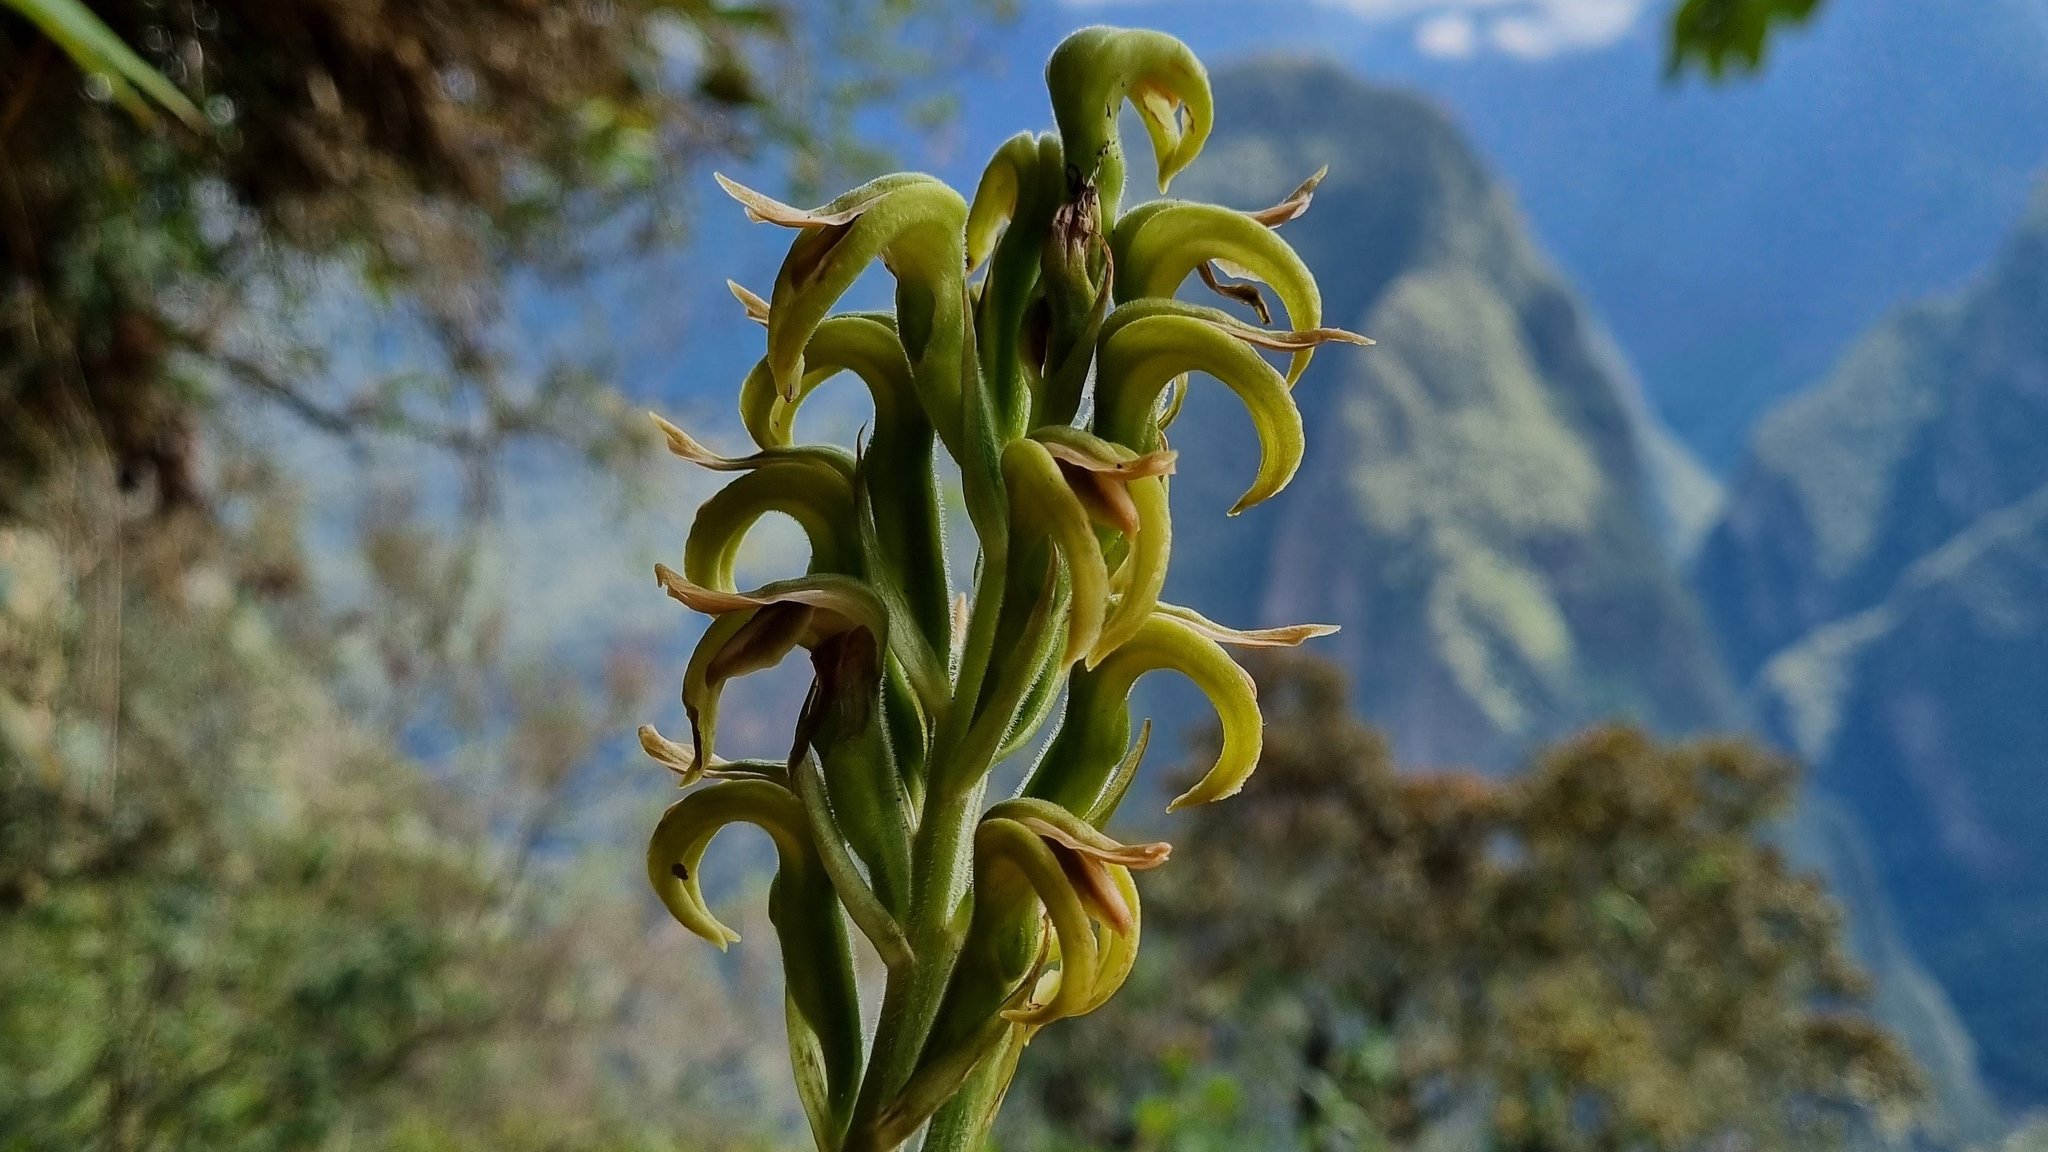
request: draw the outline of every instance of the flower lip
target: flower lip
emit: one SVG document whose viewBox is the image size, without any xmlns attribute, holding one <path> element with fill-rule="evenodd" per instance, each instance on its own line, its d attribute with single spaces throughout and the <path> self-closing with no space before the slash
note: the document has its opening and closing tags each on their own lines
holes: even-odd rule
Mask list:
<svg viewBox="0 0 2048 1152">
<path fill-rule="evenodd" d="M 1033 434 L 1053 459 L 1061 475 L 1092 519 L 1132 537 L 1140 531 L 1143 517 L 1129 487 L 1136 481 L 1169 475 L 1175 471 L 1178 452 L 1163 449 L 1143 454 L 1076 429 L 1052 425 Z"/>
<path fill-rule="evenodd" d="M 986 819 L 1012 821 L 1042 841 L 1058 862 L 1069 883 L 1091 915 L 1109 925 L 1115 932 L 1130 932 L 1135 926 L 1135 913 L 1115 877 L 1112 869 L 1148 870 L 1166 863 L 1172 847 L 1164 842 L 1127 844 L 1117 841 L 1061 806 L 1039 798 L 1016 798 L 992 806 Z"/>
<path fill-rule="evenodd" d="M 777 664 L 805 638 L 818 645 L 824 636 L 839 634 L 843 629 L 830 627 L 814 628 L 818 621 L 819 609 L 800 603 L 776 602 L 754 609 L 752 614 L 709 663 L 706 675 L 711 680 L 724 681 Z"/>
</svg>

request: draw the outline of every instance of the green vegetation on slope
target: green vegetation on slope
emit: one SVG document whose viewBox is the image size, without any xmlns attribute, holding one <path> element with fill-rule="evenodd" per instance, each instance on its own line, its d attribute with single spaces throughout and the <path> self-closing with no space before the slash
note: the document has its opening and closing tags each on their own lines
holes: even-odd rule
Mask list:
<svg viewBox="0 0 2048 1152">
<path fill-rule="evenodd" d="M 1814 765 L 1820 781 L 1853 808 L 1870 835 L 1878 870 L 1910 938 L 1968 1023 L 1994 1084 L 2018 1100 L 2040 1100 L 2048 1090 L 2048 1063 L 2038 1040 L 2048 1026 L 2048 986 L 2038 960 L 2048 948 L 2048 859 L 2039 830 L 2048 824 L 2040 748 L 2048 747 L 2048 717 L 2040 706 L 2048 666 L 2048 486 L 2025 500 L 1990 515 L 1908 569 L 1892 593 L 1873 608 L 1817 629 L 1764 667 L 1759 687 L 1776 724 Z"/>
<path fill-rule="evenodd" d="M 1383 739 L 1347 714 L 1343 682 L 1326 664 L 1296 657 L 1262 665 L 1260 689 L 1274 727 L 1259 768 L 1234 811 L 1203 810 L 1148 889 L 1148 929 L 1172 955 L 1097 1027 L 1045 1039 L 1069 1056 L 1064 1070 L 1037 1083 L 1038 1125 L 1089 1147 L 1488 1148 L 1511 1152 L 1570 1149 L 1828 1149 L 1899 1118 L 1917 1081 L 1896 1042 L 1863 1011 L 1864 983 L 1845 957 L 1839 915 L 1812 877 L 1793 871 L 1770 844 L 1767 830 L 1790 806 L 1796 777 L 1790 763 L 1734 741 L 1662 746 L 1629 729 L 1596 730 L 1550 749 L 1508 782 L 1462 773 L 1396 774 Z"/>
<path fill-rule="evenodd" d="M 1770 656 L 1816 627 L 1870 607 L 1888 594 L 1905 569 L 1993 510 L 2013 504 L 2048 480 L 2048 455 L 2038 449 L 2048 435 L 2048 396 L 2038 382 L 2048 369 L 2048 186 L 2044 186 L 2003 251 L 1981 281 L 1957 298 L 1908 307 L 1859 342 L 1820 386 L 1785 403 L 1761 424 L 1724 516 L 1704 546 L 1694 576 L 1739 674 L 1746 678 Z"/>
<path fill-rule="evenodd" d="M 487 834 L 504 823 L 539 834 L 607 718 L 559 691 L 482 754 L 500 766 L 477 792 L 394 753 L 389 736 L 338 708 L 327 664 L 350 630 L 318 615 L 278 627 L 308 607 L 236 593 L 229 565 L 253 550 L 218 548 L 191 522 L 110 539 L 81 531 L 76 516 L 0 526 L 0 1148 L 245 1152 L 354 1146 L 432 1152 L 493 1148 L 619 1152 L 654 1147 L 747 1148 L 773 1112 L 719 1110 L 687 1089 L 710 1069 L 662 1050 L 680 1028 L 735 1042 L 754 1026 L 734 1018 L 710 971 L 654 962 L 640 907 L 615 883 L 588 884 Z M 406 688 L 415 699 L 445 688 L 450 671 L 414 637 L 409 654 L 432 679 Z M 293 635 L 329 637 L 309 651 Z"/>
<path fill-rule="evenodd" d="M 2048 1100 L 2048 1070 L 2037 1039 L 2048 1027 L 2048 984 L 2040 971 L 2048 871 L 2038 832 L 2044 817 L 2039 750 L 2048 745 L 2038 700 L 2048 665 L 2048 625 L 2041 619 L 2048 477 L 2048 272 L 2048 187 L 2044 187 L 1985 276 L 1954 298 L 1908 307 L 1862 340 L 1819 387 L 1786 403 L 1760 426 L 1749 461 L 1700 557 L 1695 579 L 1741 675 L 1751 677 L 1771 728 L 1814 763 L 1819 784 L 1839 796 L 1868 832 L 1876 871 L 1896 908 L 1898 925 L 1951 997 L 1980 1048 L 1985 1075 L 2012 1102 Z"/>
</svg>

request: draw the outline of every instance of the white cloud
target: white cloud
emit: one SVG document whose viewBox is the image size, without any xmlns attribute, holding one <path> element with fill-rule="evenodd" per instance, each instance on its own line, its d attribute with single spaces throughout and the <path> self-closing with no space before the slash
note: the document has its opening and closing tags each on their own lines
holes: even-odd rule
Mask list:
<svg viewBox="0 0 2048 1152">
<path fill-rule="evenodd" d="M 1429 56 L 1451 59 L 1470 58 L 1478 44 L 1478 31 L 1475 21 L 1467 14 L 1459 12 L 1447 12 L 1424 20 L 1417 25 L 1415 37 L 1418 50 Z"/>
<path fill-rule="evenodd" d="M 1424 53 L 1443 58 L 1466 58 L 1485 48 L 1522 58 L 1537 59 L 1604 46 L 1622 38 L 1650 6 L 1650 0 L 1263 0 L 1269 8 L 1301 3 L 1344 12 L 1371 23 L 1414 22 L 1417 48 Z M 1061 0 L 1071 8 L 1097 8 L 1138 4 L 1146 0 Z"/>
</svg>

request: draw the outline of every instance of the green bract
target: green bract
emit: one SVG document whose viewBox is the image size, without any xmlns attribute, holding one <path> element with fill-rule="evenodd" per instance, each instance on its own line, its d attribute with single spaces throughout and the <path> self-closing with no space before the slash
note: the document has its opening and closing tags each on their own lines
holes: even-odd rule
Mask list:
<svg viewBox="0 0 2048 1152">
<path fill-rule="evenodd" d="M 1129 695 L 1143 673 L 1181 671 L 1209 697 L 1224 727 L 1220 759 L 1173 807 L 1231 796 L 1258 763 L 1262 731 L 1253 685 L 1224 646 L 1299 644 L 1325 627 L 1238 632 L 1159 600 L 1170 556 L 1169 481 L 1180 462 L 1164 432 L 1191 373 L 1209 375 L 1242 398 L 1262 447 L 1258 476 L 1233 513 L 1276 495 L 1302 462 L 1305 432 L 1291 390 L 1317 344 L 1364 339 L 1321 324 L 1321 299 L 1303 261 L 1274 230 L 1306 208 L 1320 173 L 1280 204 L 1256 213 L 1164 200 L 1118 215 L 1125 167 L 1115 119 L 1128 99 L 1150 132 L 1161 187 L 1197 156 L 1212 122 L 1207 74 L 1183 44 L 1161 34 L 1094 27 L 1068 38 L 1047 67 L 1058 134 L 1015 136 L 993 158 L 971 202 L 928 175 L 886 176 L 808 212 L 723 181 L 751 218 L 797 231 L 768 299 L 733 288 L 767 333 L 767 353 L 741 387 L 740 412 L 757 450 L 727 458 L 660 420 L 676 455 L 737 477 L 699 509 L 678 570 L 657 568 L 667 593 L 711 619 L 684 672 L 688 745 L 643 728 L 642 745 L 692 789 L 664 815 L 649 847 L 648 876 L 678 922 L 721 948 L 736 938 L 705 907 L 695 869 L 714 832 L 738 820 L 765 828 L 778 850 L 770 913 L 784 953 L 791 1052 L 804 1108 L 822 1152 L 894 1150 L 920 1133 L 932 1152 L 980 1147 L 1024 1046 L 1040 1027 L 1100 1007 L 1130 972 L 1140 933 L 1135 871 L 1165 862 L 1166 844 L 1122 845 L 1101 831 L 1131 784 L 1150 726 L 1133 735 Z M 714 748 L 719 697 L 730 679 L 779 664 L 801 647 L 816 673 L 785 761 L 722 761 Z M 872 393 L 875 421 L 858 450 L 794 444 L 796 410 L 815 389 L 846 372 Z M 771 511 L 794 518 L 811 544 L 808 571 L 747 592 L 734 586 L 734 565 L 751 526 Z M 955 596 L 946 563 L 934 453 L 942 447 L 955 461 L 980 552 L 969 595 Z M 878 260 L 896 281 L 894 313 L 829 314 L 854 281 Z M 880 1008 L 864 1027 L 847 925 L 867 938 L 888 969 Z M 995 764 L 1037 748 L 1019 796 L 990 803 L 984 793 Z M 1254 313 L 1259 323 L 1173 298 L 1192 276 Z M 1288 327 L 1273 329 L 1262 283 L 1279 299 Z"/>
</svg>

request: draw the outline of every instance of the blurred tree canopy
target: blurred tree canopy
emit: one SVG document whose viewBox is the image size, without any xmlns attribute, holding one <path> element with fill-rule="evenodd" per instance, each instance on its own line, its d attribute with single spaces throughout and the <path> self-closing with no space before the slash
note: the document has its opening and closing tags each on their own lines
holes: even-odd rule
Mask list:
<svg viewBox="0 0 2048 1152">
<path fill-rule="evenodd" d="M 200 406 L 226 394 L 268 397 L 328 431 L 398 430 L 469 452 L 536 431 L 566 439 L 614 432 L 585 379 L 564 365 L 511 376 L 514 357 L 491 332 L 500 292 L 514 271 L 565 272 L 603 246 L 644 242 L 674 223 L 674 175 L 705 154 L 772 142 L 789 152 L 795 172 L 814 175 L 843 154 L 852 110 L 897 96 L 915 71 L 905 29 L 936 23 L 923 0 L 835 0 L 795 15 L 781 7 L 680 0 L 291 0 L 102 0 L 91 9 L 148 70 L 81 74 L 51 33 L 73 1 L 10 0 L 0 20 L 0 513 L 54 462 L 87 448 L 106 452 L 124 484 L 172 510 L 201 500 L 193 455 Z M 445 369 L 423 385 L 361 380 L 338 396 L 313 389 L 319 350 L 289 340 L 281 319 L 336 267 L 383 301 L 410 309 L 438 342 Z M 153 70 L 204 115 L 196 131 L 119 106 L 128 82 Z"/>
<path fill-rule="evenodd" d="M 1675 77 L 1691 66 L 1718 80 L 1733 70 L 1754 73 L 1762 69 L 1770 39 L 1785 28 L 1806 24 L 1821 7 L 1823 0 L 1683 0 L 1671 20 L 1667 60 L 1667 71 Z"/>
<path fill-rule="evenodd" d="M 927 0 L 840 0 L 796 6 L 622 0 L 0 0 L 0 1151 L 371 1148 L 416 1152 L 766 1148 L 785 1102 L 751 1078 L 752 1035 L 779 1028 L 780 997 L 754 996 L 765 976 L 672 962 L 626 861 L 559 849 L 569 824 L 599 806 L 577 792 L 644 706 L 645 680 L 629 653 L 615 654 L 598 685 L 517 665 L 466 526 L 430 525 L 406 499 L 372 500 L 356 527 L 366 605 L 345 615 L 305 579 L 301 469 L 236 419 L 248 404 L 271 404 L 336 437 L 418 439 L 481 465 L 517 436 L 603 449 L 617 444 L 625 408 L 581 365 L 539 364 L 504 323 L 504 297 L 527 278 L 569 277 L 676 236 L 688 211 L 677 178 L 711 155 L 769 155 L 799 182 L 863 159 L 851 119 L 880 105 L 922 116 L 918 81 L 960 13 Z M 339 307 L 358 331 L 397 315 L 430 336 L 437 362 L 399 374 L 332 364 L 311 322 Z"/>
<path fill-rule="evenodd" d="M 1317 1149 L 1414 1148 L 1462 1131 L 1450 1145 L 1518 1152 L 1839 1147 L 1848 1135 L 1900 1120 L 1918 1093 L 1918 1076 L 1897 1042 L 1862 1013 L 1863 980 L 1844 954 L 1838 914 L 1815 879 L 1791 872 L 1766 837 L 1793 795 L 1793 766 L 1742 743 L 1713 741 L 1663 747 L 1629 729 L 1598 730 L 1542 753 L 1529 772 L 1502 781 L 1464 773 L 1397 775 L 1379 735 L 1349 716 L 1340 674 L 1300 656 L 1267 662 L 1259 674 L 1269 737 L 1258 773 L 1235 803 L 1196 810 L 1190 831 L 1146 889 L 1149 941 L 1166 945 L 1148 992 L 1071 1032 L 1035 1094 L 1054 1146 L 1200 1149 L 1233 1125 L 1259 1124 L 1258 1096 L 1282 1119 L 1286 1146 Z M 1133 1067 L 1134 1052 L 1169 1054 L 1149 1071 Z M 1173 1117 L 1209 1117 L 1207 1132 Z"/>
<path fill-rule="evenodd" d="M 311 597 L 238 595 L 234 565 L 279 545 L 192 543 L 189 531 L 121 537 L 0 523 L 0 1151 L 204 1152 L 366 1147 L 412 1152 L 767 1148 L 777 1105 L 751 1095 L 741 1053 L 755 1028 L 712 967 L 677 964 L 661 931 L 615 877 L 633 875 L 630 861 L 546 852 L 568 823 L 581 773 L 642 706 L 643 677 L 632 662 L 618 663 L 597 690 L 566 675 L 518 677 L 504 718 L 443 727 L 451 752 L 430 767 L 398 750 L 403 702 L 491 691 L 498 626 L 452 572 L 462 548 L 397 509 L 364 532 L 382 618 L 368 628 L 397 709 L 342 707 L 335 689 L 359 630 L 340 627 Z M 220 492 L 229 501 L 281 481 L 260 466 L 229 469 Z M 679 1053 L 675 1035 L 692 1034 L 703 1046 Z"/>
</svg>

